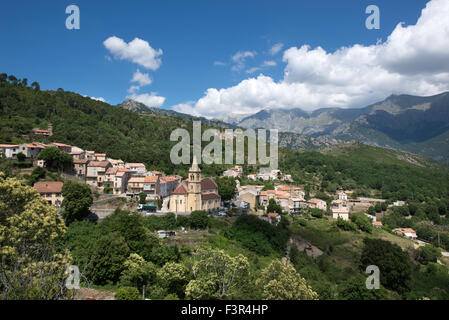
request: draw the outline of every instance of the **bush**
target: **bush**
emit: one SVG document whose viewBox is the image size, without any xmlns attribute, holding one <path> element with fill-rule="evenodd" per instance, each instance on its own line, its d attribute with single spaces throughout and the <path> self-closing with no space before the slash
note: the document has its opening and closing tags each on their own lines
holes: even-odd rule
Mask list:
<svg viewBox="0 0 449 320">
<path fill-rule="evenodd" d="M 77 220 L 81 220 L 87 217 L 90 213 L 89 209 L 93 202 L 92 192 L 89 186 L 85 184 L 76 182 L 69 180 L 63 186 L 62 190 L 62 194 L 64 197 L 62 204 L 64 208 L 62 215 L 67 225 Z"/>
<path fill-rule="evenodd" d="M 360 213 L 356 214 L 350 215 L 350 219 L 351 219 L 353 223 L 355 223 L 360 230 L 369 233 L 371 233 L 373 229 L 372 222 L 372 220 L 364 214 L 363 213 Z"/>
<path fill-rule="evenodd" d="M 324 214 L 324 211 L 320 209 L 315 208 L 311 208 L 310 211 L 312 216 L 318 218 L 322 218 Z"/>
<path fill-rule="evenodd" d="M 117 209 L 113 214 L 105 218 L 99 225 L 102 234 L 108 234 L 112 232 L 117 232 L 124 238 L 126 243 L 129 248 L 131 253 L 136 253 L 148 260 L 152 248 L 159 245 L 159 240 L 154 232 L 150 232 L 145 226 L 145 218 L 140 215 L 140 214 Z"/>
<path fill-rule="evenodd" d="M 88 269 L 88 276 L 95 284 L 102 285 L 109 283 L 116 283 L 118 280 L 124 268 L 124 263 L 129 255 L 129 248 L 126 243 L 124 238 L 118 232 L 113 232 L 99 239 L 94 246 L 92 251 L 93 251 L 92 257 Z"/>
<path fill-rule="evenodd" d="M 209 223 L 209 219 L 208 215 L 206 211 L 193 211 L 190 216 L 189 218 L 190 222 L 190 227 L 196 229 L 204 229 L 208 227 Z"/>
<path fill-rule="evenodd" d="M 347 231 L 357 231 L 357 225 L 349 221 L 347 221 L 339 217 L 336 222 L 336 226 L 341 229 Z"/>
<path fill-rule="evenodd" d="M 122 287 L 117 290 L 115 294 L 115 300 L 141 300 L 142 298 L 141 294 L 139 293 L 138 289 L 137 289 L 133 287 Z"/>
<path fill-rule="evenodd" d="M 438 258 L 441 257 L 441 253 L 439 249 L 436 248 L 431 245 L 427 245 L 419 248 L 415 251 L 417 252 L 417 256 L 416 260 L 420 263 L 425 265 L 429 263 L 429 262 L 433 262 L 436 263 Z"/>
<path fill-rule="evenodd" d="M 21 162 L 25 161 L 26 159 L 25 153 L 24 155 L 22 152 L 18 153 L 16 156 L 18 161 Z"/>
<path fill-rule="evenodd" d="M 267 256 L 274 252 L 279 253 L 284 253 L 290 234 L 286 225 L 282 221 L 277 227 L 268 222 L 264 221 L 253 215 L 243 215 L 236 220 L 230 229 L 224 232 L 225 237 L 239 241 L 248 249 L 259 254 Z"/>
<path fill-rule="evenodd" d="M 111 187 L 104 187 L 103 192 L 105 194 L 112 194 L 113 188 Z"/>
<path fill-rule="evenodd" d="M 405 252 L 397 245 L 385 240 L 364 238 L 364 246 L 360 261 L 361 262 L 360 266 L 363 271 L 370 265 L 374 265 L 378 267 L 380 271 L 380 281 L 383 286 L 388 289 L 394 290 L 402 294 L 410 290 L 411 284 L 412 262 L 407 252 Z"/>
</svg>

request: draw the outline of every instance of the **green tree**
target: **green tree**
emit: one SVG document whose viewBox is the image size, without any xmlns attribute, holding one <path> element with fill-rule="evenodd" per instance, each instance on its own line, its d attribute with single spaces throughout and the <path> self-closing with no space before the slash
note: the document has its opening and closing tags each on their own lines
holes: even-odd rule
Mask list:
<svg viewBox="0 0 449 320">
<path fill-rule="evenodd" d="M 124 238 L 126 243 L 129 248 L 131 253 L 136 253 L 148 261 L 152 248 L 160 245 L 159 239 L 155 233 L 148 230 L 145 226 L 144 217 L 137 213 L 117 209 L 114 213 L 103 220 L 99 226 L 102 234 L 106 235 L 112 232 L 117 232 Z"/>
<path fill-rule="evenodd" d="M 194 211 L 190 214 L 189 218 L 190 222 L 190 227 L 196 229 L 204 229 L 208 227 L 209 225 L 209 219 L 208 215 L 206 211 Z"/>
<path fill-rule="evenodd" d="M 64 198 L 62 204 L 63 209 L 62 215 L 67 225 L 77 220 L 81 220 L 87 217 L 90 213 L 89 209 L 93 202 L 93 198 L 91 190 L 89 186 L 85 184 L 76 182 L 71 180 L 64 183 L 62 190 L 62 194 Z"/>
<path fill-rule="evenodd" d="M 21 162 L 25 161 L 26 159 L 25 153 L 24 155 L 22 152 L 19 152 L 16 156 L 18 161 Z"/>
<path fill-rule="evenodd" d="M 214 179 L 218 187 L 218 192 L 220 196 L 222 201 L 228 201 L 233 199 L 236 193 L 236 184 L 234 179 L 230 177 L 219 177 Z"/>
<path fill-rule="evenodd" d="M 68 167 L 72 164 L 73 159 L 70 155 L 62 151 L 56 147 L 49 147 L 44 149 L 39 153 L 38 158 L 40 160 L 44 160 L 47 168 L 56 170 L 60 171 Z"/>
<path fill-rule="evenodd" d="M 339 298 L 345 300 L 386 300 L 389 298 L 387 290 L 382 286 L 378 289 L 366 289 L 366 278 L 360 274 L 359 274 L 347 282 L 343 283 L 339 289 Z"/>
<path fill-rule="evenodd" d="M 371 233 L 373 229 L 372 220 L 364 214 L 362 213 L 358 213 L 356 214 L 351 214 L 350 217 L 351 221 L 356 224 L 358 228 L 362 231 L 369 233 Z"/>
<path fill-rule="evenodd" d="M 185 291 L 186 286 L 189 280 L 189 273 L 187 269 L 184 265 L 177 263 L 169 262 L 164 265 L 157 273 L 158 282 L 162 287 L 166 288 L 168 293 L 175 294 L 182 299 L 184 297 Z"/>
<path fill-rule="evenodd" d="M 146 204 L 146 199 L 147 195 L 144 192 L 140 192 L 142 193 L 139 193 L 139 203 L 142 204 Z"/>
<path fill-rule="evenodd" d="M 441 257 L 441 251 L 437 248 L 431 245 L 425 245 L 427 246 L 419 247 L 416 251 L 417 255 L 416 260 L 420 263 L 425 265 L 429 263 L 429 262 L 433 262 L 436 263 L 438 258 Z"/>
<path fill-rule="evenodd" d="M 197 259 L 194 263 L 192 270 L 194 279 L 189 282 L 186 289 L 186 296 L 193 299 L 222 299 L 226 297 L 231 296 L 239 289 L 245 285 L 249 272 L 249 263 L 246 257 L 240 254 L 234 257 L 227 254 L 222 250 L 207 248 L 200 248 L 196 251 L 195 258 Z"/>
<path fill-rule="evenodd" d="M 142 292 L 144 284 L 146 286 L 155 282 L 156 278 L 157 267 L 150 262 L 145 261 L 142 257 L 132 252 L 124 263 L 124 269 L 121 274 L 120 278 L 120 282 L 122 286 L 130 286 L 138 288 Z"/>
<path fill-rule="evenodd" d="M 269 266 L 262 270 L 259 278 L 256 282 L 262 289 L 263 299 L 270 300 L 313 300 L 318 299 L 318 294 L 312 290 L 312 288 L 307 284 L 306 280 L 299 275 L 291 264 L 284 265 L 280 260 L 274 260 Z"/>
<path fill-rule="evenodd" d="M 360 266 L 363 271 L 370 265 L 374 265 L 378 267 L 380 271 L 380 281 L 382 285 L 389 289 L 394 290 L 402 294 L 410 289 L 411 283 L 412 262 L 408 254 L 401 249 L 398 245 L 381 239 L 374 239 L 364 238 L 364 246 L 360 261 Z"/>
<path fill-rule="evenodd" d="M 40 91 L 40 86 L 38 82 L 34 82 L 30 85 L 34 88 L 35 91 Z"/>
<path fill-rule="evenodd" d="M 141 300 L 142 298 L 142 296 L 136 288 L 132 287 L 121 287 L 116 291 L 115 296 L 114 295 L 115 300 Z"/>
<path fill-rule="evenodd" d="M 58 243 L 62 240 L 66 230 L 64 223 L 59 217 L 55 208 L 49 205 L 32 187 L 23 185 L 21 181 L 14 178 L 6 178 L 0 171 L 0 290 L 0 298 L 5 299 L 64 299 L 68 297 L 68 292 L 64 284 L 65 270 L 71 263 L 71 256 L 68 251 L 59 247 Z"/>
<path fill-rule="evenodd" d="M 102 285 L 109 283 L 117 283 L 124 268 L 124 263 L 129 255 L 130 250 L 123 237 L 117 232 L 113 232 L 100 238 L 93 248 L 92 257 L 88 269 L 87 275 L 95 284 Z"/>
<path fill-rule="evenodd" d="M 281 206 L 277 204 L 275 200 L 272 198 L 271 198 L 267 207 L 267 213 L 275 213 L 282 214 L 283 211 Z"/>
<path fill-rule="evenodd" d="M 175 246 L 157 246 L 153 247 L 153 248 L 150 255 L 150 260 L 156 264 L 162 266 L 168 262 L 177 262 L 180 260 L 181 256 L 179 251 L 178 246 L 174 245 Z"/>
</svg>

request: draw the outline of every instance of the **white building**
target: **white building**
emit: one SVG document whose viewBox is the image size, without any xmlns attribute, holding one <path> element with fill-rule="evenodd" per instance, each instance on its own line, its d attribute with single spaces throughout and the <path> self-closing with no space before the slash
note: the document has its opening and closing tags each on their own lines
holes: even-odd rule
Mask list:
<svg viewBox="0 0 449 320">
<path fill-rule="evenodd" d="M 126 163 L 124 167 L 130 170 L 132 175 L 137 176 L 145 176 L 146 171 L 146 167 L 145 166 L 143 163 Z"/>
<path fill-rule="evenodd" d="M 20 152 L 19 149 L 19 145 L 1 144 L 0 145 L 0 152 L 7 158 L 14 158 Z"/>
</svg>

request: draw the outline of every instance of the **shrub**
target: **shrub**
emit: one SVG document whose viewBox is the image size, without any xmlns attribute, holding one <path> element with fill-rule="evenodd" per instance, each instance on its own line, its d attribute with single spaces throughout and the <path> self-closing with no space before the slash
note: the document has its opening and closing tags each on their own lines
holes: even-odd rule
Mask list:
<svg viewBox="0 0 449 320">
<path fill-rule="evenodd" d="M 341 229 L 347 231 L 357 231 L 357 225 L 349 221 L 347 221 L 339 217 L 336 222 L 336 226 Z"/>
<path fill-rule="evenodd" d="M 407 252 L 405 252 L 397 245 L 385 240 L 364 238 L 364 246 L 360 261 L 361 262 L 360 266 L 363 271 L 370 265 L 374 265 L 378 267 L 380 271 L 380 281 L 382 285 L 388 289 L 394 290 L 402 294 L 409 290 L 411 285 L 412 262 Z"/>
<path fill-rule="evenodd" d="M 208 215 L 206 211 L 193 211 L 190 216 L 189 218 L 190 222 L 190 227 L 196 229 L 204 229 L 208 227 L 209 223 L 209 219 Z"/>
<path fill-rule="evenodd" d="M 436 263 L 438 258 L 442 255 L 441 254 L 440 250 L 436 248 L 431 245 L 427 245 L 419 248 L 415 251 L 417 252 L 417 256 L 416 260 L 420 263 L 425 265 L 429 263 L 430 262 L 432 262 Z"/>
<path fill-rule="evenodd" d="M 137 289 L 133 287 L 122 287 L 117 290 L 115 294 L 115 300 L 138 300 L 142 299 L 142 297 L 138 290 L 139 289 Z"/>
<path fill-rule="evenodd" d="M 369 233 L 371 233 L 373 229 L 372 222 L 372 220 L 364 214 L 363 213 L 360 213 L 356 214 L 350 215 L 350 219 L 351 219 L 353 223 L 355 223 L 360 230 Z"/>
<path fill-rule="evenodd" d="M 324 214 L 324 211 L 320 209 L 315 208 L 311 208 L 313 209 L 310 209 L 311 215 L 314 217 L 318 218 L 322 218 Z"/>
</svg>

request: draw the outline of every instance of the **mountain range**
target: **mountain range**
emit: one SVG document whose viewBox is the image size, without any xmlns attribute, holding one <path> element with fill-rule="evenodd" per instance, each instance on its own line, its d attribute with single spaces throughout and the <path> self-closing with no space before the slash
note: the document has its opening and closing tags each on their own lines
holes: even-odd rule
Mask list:
<svg viewBox="0 0 449 320">
<path fill-rule="evenodd" d="M 372 104 L 363 108 L 323 108 L 310 112 L 298 108 L 288 109 L 265 109 L 251 115 L 241 116 L 228 115 L 217 119 L 224 121 L 228 121 L 233 125 L 245 128 L 254 128 L 277 129 L 281 132 L 280 137 L 280 145 L 292 149 L 310 148 L 334 145 L 344 141 L 358 141 L 370 145 L 414 152 L 440 161 L 449 162 L 449 91 L 437 95 L 425 97 L 408 95 L 393 95 L 380 102 Z"/>
<path fill-rule="evenodd" d="M 127 99 L 122 103 L 116 106 L 121 108 L 141 114 L 155 114 L 159 115 L 172 117 L 179 118 L 185 121 L 196 120 L 200 120 L 203 124 L 211 126 L 224 127 L 234 127 L 230 124 L 217 119 L 207 119 L 203 117 L 198 117 L 183 113 L 171 110 L 157 108 L 155 107 L 150 107 L 140 102 L 131 99 Z"/>
</svg>

